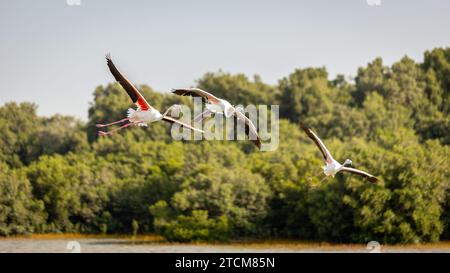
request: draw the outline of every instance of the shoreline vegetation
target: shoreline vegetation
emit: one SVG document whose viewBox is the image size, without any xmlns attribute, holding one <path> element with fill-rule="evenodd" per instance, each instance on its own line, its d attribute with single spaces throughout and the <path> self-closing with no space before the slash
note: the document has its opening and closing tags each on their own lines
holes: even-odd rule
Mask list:
<svg viewBox="0 0 450 273">
<path fill-rule="evenodd" d="M 32 234 L 25 236 L 0 237 L 0 242 L 10 240 L 22 241 L 23 240 L 57 240 L 106 239 L 117 239 L 121 240 L 121 244 L 152 244 L 178 246 L 224 246 L 228 247 L 260 249 L 262 250 L 266 248 L 275 249 L 320 250 L 324 251 L 331 250 L 337 251 L 342 250 L 367 250 L 367 244 L 362 244 L 338 243 L 306 241 L 294 239 L 275 239 L 271 238 L 267 239 L 261 239 L 247 238 L 232 240 L 226 242 L 222 241 L 210 242 L 170 242 L 166 240 L 161 236 L 157 234 L 142 234 L 134 236 L 129 234 L 90 234 L 68 233 L 53 233 L 49 234 Z M 422 250 L 432 249 L 435 250 L 446 250 L 450 251 L 450 241 L 441 241 L 433 243 L 399 244 L 382 244 L 381 247 L 385 250 L 409 250 L 407 249 Z"/>
<path fill-rule="evenodd" d="M 450 240 L 450 47 L 432 49 L 424 53 L 423 61 L 418 62 L 406 56 L 388 66 L 379 57 L 358 70 L 353 80 L 341 75 L 331 79 L 325 67 L 297 68 L 274 84 L 267 84 L 256 74 L 252 79 L 245 75 L 221 72 L 204 74 L 195 85 L 235 105 L 280 105 L 279 144 L 276 151 L 259 152 L 250 141 L 176 141 L 171 136 L 170 125 L 155 122 L 147 128 L 128 128 L 111 137 L 98 137 L 97 123 L 108 123 L 122 119 L 132 102 L 118 82 L 98 87 L 94 90 L 87 123 L 70 116 L 41 117 L 37 113 L 37 104 L 9 102 L 0 107 L 0 236 L 54 233 L 109 234 L 157 234 L 172 242 L 235 242 L 240 238 L 289 238 L 296 242 L 365 243 L 377 240 L 380 244 L 433 243 Z M 371 183 L 358 176 L 344 173 L 322 180 L 323 160 L 316 146 L 300 128 L 300 121 L 320 135 L 338 162 L 351 159 L 355 168 L 367 171 L 379 178 L 379 183 Z M 147 85 L 139 85 L 140 91 L 153 107 L 162 111 L 175 104 L 182 104 L 192 108 L 192 99 L 155 91 Z M 57 235 L 34 235 L 43 238 Z"/>
</svg>

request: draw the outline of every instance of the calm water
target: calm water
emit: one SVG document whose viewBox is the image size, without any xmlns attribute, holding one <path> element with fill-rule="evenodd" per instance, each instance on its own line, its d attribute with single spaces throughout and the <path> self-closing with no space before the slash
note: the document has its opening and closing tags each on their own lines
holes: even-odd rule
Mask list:
<svg viewBox="0 0 450 273">
<path fill-rule="evenodd" d="M 32 253 L 36 252 L 55 253 L 69 253 L 73 252 L 92 253 L 130 252 L 133 253 L 166 253 L 189 252 L 199 253 L 232 252 L 331 252 L 370 252 L 364 247 L 353 246 L 351 247 L 339 247 L 335 248 L 331 247 L 320 247 L 288 246 L 284 247 L 279 245 L 273 247 L 264 245 L 265 246 L 219 245 L 198 245 L 162 244 L 138 241 L 134 242 L 124 239 L 111 239 L 76 239 L 72 240 L 68 239 L 4 239 L 0 240 L 0 253 Z M 445 252 L 450 253 L 450 249 L 442 248 L 416 248 L 412 247 L 404 248 L 385 248 L 381 247 L 381 252 Z"/>
<path fill-rule="evenodd" d="M 134 243 L 132 241 L 124 239 L 76 239 L 72 240 L 62 239 L 5 239 L 0 241 L 0 253 L 23 252 L 27 253 L 32 252 L 68 253 L 79 251 L 83 253 L 114 253 L 118 252 L 145 253 L 167 253 L 186 252 L 203 253 L 226 252 L 296 252 L 285 248 L 268 249 L 254 248 L 248 248 L 219 245 L 191 245 L 169 244 L 164 244 L 141 242 L 138 241 Z"/>
</svg>

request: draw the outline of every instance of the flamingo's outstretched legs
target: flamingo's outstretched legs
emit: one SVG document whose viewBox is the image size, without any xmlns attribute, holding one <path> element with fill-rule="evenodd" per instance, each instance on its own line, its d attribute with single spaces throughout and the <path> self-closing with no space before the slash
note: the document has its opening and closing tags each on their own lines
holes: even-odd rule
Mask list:
<svg viewBox="0 0 450 273">
<path fill-rule="evenodd" d="M 322 173 L 323 175 L 323 171 L 320 171 L 320 172 L 313 176 L 308 178 L 308 181 L 312 189 L 318 188 L 317 187 L 317 185 L 321 184 L 324 180 L 328 178 L 329 177 L 325 175 L 325 177 L 318 182 L 320 183 L 314 184 L 312 184 L 312 179 L 321 175 Z"/>
<path fill-rule="evenodd" d="M 318 183 L 320 184 L 321 183 L 329 177 L 327 176 L 326 176 Z"/>
<path fill-rule="evenodd" d="M 324 171 L 321 171 L 315 175 L 311 177 L 309 177 L 309 179 L 311 182 L 313 178 L 320 176 L 323 172 Z"/>
<path fill-rule="evenodd" d="M 129 118 L 125 118 L 123 119 L 122 119 L 118 121 L 106 124 L 96 124 L 97 129 L 98 128 L 101 128 L 117 124 L 122 123 L 126 121 L 129 121 Z"/>
<path fill-rule="evenodd" d="M 135 125 L 135 123 L 128 123 L 120 127 L 107 132 L 103 131 L 100 131 L 98 132 L 99 136 L 105 136 L 113 134 L 118 131 L 122 129 L 126 128 L 132 125 Z"/>
</svg>

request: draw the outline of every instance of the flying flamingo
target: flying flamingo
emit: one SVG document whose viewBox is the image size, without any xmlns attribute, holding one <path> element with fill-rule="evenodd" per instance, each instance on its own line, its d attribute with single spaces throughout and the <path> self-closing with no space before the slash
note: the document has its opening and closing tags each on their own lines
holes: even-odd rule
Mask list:
<svg viewBox="0 0 450 273">
<path fill-rule="evenodd" d="M 329 151 L 323 142 L 312 130 L 302 123 L 300 123 L 301 128 L 305 131 L 308 136 L 313 140 L 321 152 L 325 161 L 326 165 L 323 169 L 323 171 L 326 176 L 325 178 L 330 176 L 334 177 L 336 173 L 341 172 L 339 171 L 344 171 L 356 174 L 367 178 L 368 181 L 374 183 L 378 180 L 376 177 L 368 173 L 354 168 L 346 167 L 347 165 L 351 165 L 352 163 L 351 159 L 346 159 L 342 165 L 334 159 Z"/>
<path fill-rule="evenodd" d="M 132 100 L 138 107 L 136 110 L 129 108 L 127 113 L 127 117 L 118 121 L 107 124 L 97 124 L 97 128 L 101 128 L 120 123 L 129 122 L 120 127 L 109 132 L 101 131 L 98 132 L 100 136 L 104 136 L 112 134 L 117 131 L 133 125 L 146 126 L 150 123 L 162 120 L 171 123 L 175 123 L 179 124 L 183 127 L 189 128 L 189 129 L 203 133 L 203 131 L 173 118 L 166 114 L 175 107 L 179 107 L 179 105 L 173 105 L 163 114 L 151 106 L 140 93 L 136 87 L 117 69 L 111 59 L 110 54 L 106 55 L 107 64 L 114 77 L 126 91 Z"/>
<path fill-rule="evenodd" d="M 201 89 L 197 88 L 186 88 L 184 89 L 173 89 L 172 93 L 182 96 L 201 97 L 205 104 L 206 110 L 194 118 L 193 122 L 199 122 L 206 118 L 209 115 L 213 113 L 216 114 L 223 114 L 227 118 L 234 117 L 240 120 L 244 121 L 245 127 L 245 132 L 249 137 L 252 142 L 261 150 L 261 142 L 259 137 L 255 126 L 251 120 L 243 114 L 243 109 L 240 107 L 235 107 L 231 105 L 228 101 L 216 97 L 210 93 Z"/>
</svg>

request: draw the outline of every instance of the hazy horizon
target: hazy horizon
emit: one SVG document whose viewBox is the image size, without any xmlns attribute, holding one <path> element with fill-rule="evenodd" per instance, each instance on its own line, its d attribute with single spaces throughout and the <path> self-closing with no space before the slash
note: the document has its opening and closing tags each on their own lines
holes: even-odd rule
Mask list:
<svg viewBox="0 0 450 273">
<path fill-rule="evenodd" d="M 381 6 L 369 6 L 365 0 L 351 0 L 344 3 L 333 1 L 288 1 L 281 3 L 274 1 L 229 1 L 225 2 L 209 1 L 129 1 L 81 0 L 80 6 L 71 6 L 64 0 L 31 1 L 21 0 L 17 1 L 3 1 L 0 5 L 0 84 L 0 105 L 10 101 L 30 101 L 39 105 L 38 113 L 47 116 L 57 113 L 76 116 L 85 120 L 94 89 L 98 86 L 114 81 L 104 62 L 104 54 L 110 53 L 118 66 L 136 84 L 148 84 L 155 90 L 164 92 L 176 87 L 192 86 L 204 73 L 221 71 L 233 73 L 243 73 L 250 77 L 255 74 L 259 74 L 264 82 L 274 84 L 297 68 L 326 66 L 331 79 L 338 74 L 354 76 L 358 68 L 380 56 L 388 66 L 406 55 L 420 62 L 425 51 L 438 47 L 450 46 L 449 24 L 450 2 L 435 0 L 431 1 L 381 0 Z"/>
</svg>

